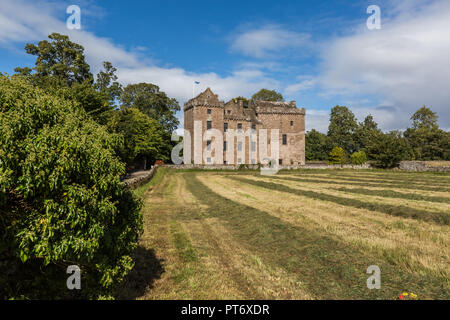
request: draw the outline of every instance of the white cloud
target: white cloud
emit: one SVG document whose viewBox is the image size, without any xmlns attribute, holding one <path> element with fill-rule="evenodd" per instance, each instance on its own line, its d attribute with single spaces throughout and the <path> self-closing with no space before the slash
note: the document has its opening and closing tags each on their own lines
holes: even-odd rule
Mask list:
<svg viewBox="0 0 450 320">
<path fill-rule="evenodd" d="M 425 104 L 440 115 L 442 127 L 450 127 L 450 2 L 445 0 L 422 6 L 420 11 L 413 9 L 418 7 L 405 6 L 406 1 L 397 2 L 393 10 L 399 14 L 385 19 L 381 30 L 370 31 L 365 29 L 346 37 L 336 39 L 323 49 L 323 72 L 319 78 L 320 83 L 328 93 L 343 96 L 370 96 L 389 101 L 391 109 L 371 109 L 379 113 L 381 126 L 386 129 L 403 128 L 410 124 L 410 116 L 419 108 Z M 381 7 L 382 19 L 385 11 Z"/>
<path fill-rule="evenodd" d="M 300 93 L 302 91 L 311 89 L 315 85 L 317 81 L 314 79 L 311 79 L 307 80 L 303 80 L 297 83 L 295 83 L 291 85 L 289 85 L 285 88 L 284 93 L 287 95 L 292 95 Z"/>
<path fill-rule="evenodd" d="M 86 58 L 94 74 L 101 68 L 103 60 L 110 61 L 118 70 L 119 80 L 125 84 L 141 82 L 150 82 L 159 85 L 161 89 L 182 103 L 192 98 L 192 85 L 194 81 L 200 81 L 200 85 L 196 86 L 196 94 L 210 86 L 217 93 L 221 99 L 230 99 L 239 95 L 247 96 L 264 87 L 272 87 L 279 86 L 278 82 L 265 76 L 263 72 L 254 68 L 244 67 L 228 76 L 222 77 L 215 73 L 192 73 L 180 68 L 165 68 L 157 66 L 142 59 L 142 53 L 147 48 L 137 47 L 128 50 L 119 46 L 109 39 L 97 36 L 83 29 L 83 24 L 81 30 L 68 30 L 64 21 L 57 19 L 66 8 L 61 4 L 57 6 L 52 2 L 44 1 L 2 0 L 0 4 L 0 46 L 8 46 L 12 43 L 34 42 L 45 39 L 50 33 L 55 32 L 68 35 L 72 41 L 79 43 L 84 46 Z M 82 21 L 84 10 L 81 5 Z"/>
<path fill-rule="evenodd" d="M 254 29 L 241 32 L 234 37 L 231 46 L 231 50 L 234 51 L 239 52 L 247 56 L 258 58 L 264 58 L 272 56 L 275 54 L 279 54 L 283 49 L 290 48 L 297 48 L 303 45 L 306 45 L 310 38 L 310 34 L 295 32 L 285 29 L 278 25 L 270 24 L 272 25 L 267 25 Z"/>
</svg>

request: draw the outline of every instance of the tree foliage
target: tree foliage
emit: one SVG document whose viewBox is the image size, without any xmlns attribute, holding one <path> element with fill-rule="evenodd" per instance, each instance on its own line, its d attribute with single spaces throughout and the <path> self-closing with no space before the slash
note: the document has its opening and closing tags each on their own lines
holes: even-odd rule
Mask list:
<svg viewBox="0 0 450 320">
<path fill-rule="evenodd" d="M 136 108 L 125 108 L 118 113 L 118 122 L 115 126 L 118 133 L 122 134 L 127 143 L 122 150 L 122 159 L 129 165 L 131 165 L 135 159 L 145 159 L 148 163 L 153 163 L 157 160 L 162 158 L 163 146 L 165 144 L 164 139 L 164 132 L 160 124 L 156 120 L 151 118 L 144 114 Z"/>
<path fill-rule="evenodd" d="M 368 147 L 368 150 L 371 156 L 374 161 L 375 166 L 383 168 L 392 168 L 398 166 L 399 162 L 403 160 L 409 160 L 411 156 L 411 149 L 406 140 L 402 136 L 401 132 L 397 131 L 392 131 L 386 134 L 382 133 L 378 133 L 375 138 Z"/>
<path fill-rule="evenodd" d="M 123 142 L 119 136 L 110 134 L 102 127 L 92 120 L 78 104 L 35 87 L 22 78 L 0 77 L 0 183 L 0 221 L 2 233 L 0 247 L 2 281 L 0 291 L 3 297 L 24 296 L 30 298 L 66 298 L 72 295 L 66 287 L 66 268 L 70 265 L 77 265 L 81 268 L 83 284 L 80 297 L 97 297 L 108 293 L 133 266 L 131 254 L 136 247 L 139 234 L 142 230 L 142 218 L 140 212 L 140 201 L 136 200 L 130 191 L 120 183 L 120 175 L 124 173 L 123 164 L 115 157 L 114 148 Z"/>
<path fill-rule="evenodd" d="M 329 159 L 328 159 L 330 164 L 343 164 L 346 162 L 346 158 L 345 151 L 340 147 L 334 147 L 330 153 L 329 154 Z"/>
<path fill-rule="evenodd" d="M 316 160 L 322 161 L 328 159 L 328 154 L 330 150 L 327 137 L 325 134 L 319 132 L 313 129 L 305 134 L 305 157 L 307 161 Z"/>
<path fill-rule="evenodd" d="M 90 72 L 90 66 L 86 63 L 84 53 L 84 48 L 80 45 L 70 41 L 68 36 L 63 35 L 56 33 L 52 33 L 49 37 L 50 41 L 46 40 L 40 41 L 37 46 L 33 44 L 27 44 L 25 48 L 27 53 L 36 56 L 35 66 L 33 69 L 38 77 L 46 77 L 50 76 L 66 82 L 70 86 L 75 83 L 82 83 L 85 81 L 93 82 L 93 78 Z M 17 70 L 23 73 L 30 68 L 18 69 Z"/>
<path fill-rule="evenodd" d="M 356 151 L 358 152 L 354 152 L 351 156 L 351 163 L 354 165 L 361 165 L 367 162 L 367 157 L 364 151 Z"/>
<path fill-rule="evenodd" d="M 411 146 L 413 151 L 414 159 L 419 160 L 450 160 L 449 155 L 450 142 L 449 137 L 449 133 L 439 129 L 437 122 L 439 117 L 432 110 L 424 106 L 415 112 L 411 119 L 413 121 L 412 126 L 405 131 L 405 137 Z"/>
<path fill-rule="evenodd" d="M 330 117 L 330 121 L 328 129 L 328 134 L 329 141 L 332 147 L 340 147 L 348 154 L 352 154 L 356 148 L 356 144 L 354 140 L 354 134 L 358 126 L 354 115 L 347 107 L 343 106 L 335 106 L 331 111 Z"/>
<path fill-rule="evenodd" d="M 252 100 L 256 101 L 257 100 L 265 101 L 280 102 L 284 101 L 284 99 L 281 93 L 276 92 L 275 90 L 261 89 L 261 90 L 254 94 L 251 99 Z"/>
<path fill-rule="evenodd" d="M 175 115 L 180 109 L 180 107 L 176 99 L 170 98 L 155 85 L 148 83 L 141 83 L 137 84 L 131 84 L 125 87 L 120 98 L 122 105 L 121 107 L 131 108 L 132 107 L 139 109 L 141 112 L 158 121 L 166 132 L 171 133 L 177 128 L 179 122 Z"/>
</svg>

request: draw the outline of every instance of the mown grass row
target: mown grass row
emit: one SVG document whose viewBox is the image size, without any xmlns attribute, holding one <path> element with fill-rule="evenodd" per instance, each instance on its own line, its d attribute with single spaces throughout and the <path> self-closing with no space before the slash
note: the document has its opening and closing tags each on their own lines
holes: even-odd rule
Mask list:
<svg viewBox="0 0 450 320">
<path fill-rule="evenodd" d="M 332 202 L 341 205 L 372 211 L 380 212 L 394 216 L 398 216 L 431 222 L 441 225 L 450 225 L 450 214 L 446 212 L 430 212 L 400 205 L 398 206 L 381 203 L 367 202 L 355 199 L 340 197 L 324 193 L 308 190 L 296 188 L 294 189 L 279 183 L 252 180 L 241 177 L 230 177 L 231 178 L 249 184 L 260 187 L 307 197 L 314 199 Z M 260 176 L 265 179 L 274 180 L 292 180 L 285 177 L 269 176 Z"/>
<path fill-rule="evenodd" d="M 185 173 L 187 188 L 200 202 L 209 209 L 203 213 L 207 216 L 221 219 L 224 225 L 240 242 L 247 249 L 256 254 L 267 264 L 284 268 L 287 272 L 297 275 L 306 286 L 312 295 L 320 298 L 343 299 L 349 298 L 354 299 L 392 298 L 403 290 L 414 290 L 430 297 L 441 298 L 445 296 L 442 278 L 435 275 L 404 272 L 398 270 L 398 264 L 408 258 L 407 253 L 392 249 L 387 249 L 378 257 L 371 256 L 360 247 L 346 243 L 335 236 L 331 236 L 324 231 L 312 231 L 300 226 L 294 226 L 268 213 L 249 206 L 237 203 L 222 196 L 206 186 L 192 173 Z M 379 265 L 383 271 L 385 285 L 378 291 L 368 290 L 366 286 L 367 273 L 365 273 L 368 266 L 373 264 Z M 277 187 L 264 181 L 258 182 L 235 175 L 228 175 L 227 177 L 246 183 L 272 188 Z M 290 192 L 290 190 L 282 187 L 280 191 Z M 316 198 L 318 194 L 309 194 Z"/>
</svg>

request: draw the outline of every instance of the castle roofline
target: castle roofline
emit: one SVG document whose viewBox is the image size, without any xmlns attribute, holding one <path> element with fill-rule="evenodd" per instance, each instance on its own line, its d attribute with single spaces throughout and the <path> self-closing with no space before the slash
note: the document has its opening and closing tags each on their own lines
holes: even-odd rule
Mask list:
<svg viewBox="0 0 450 320">
<path fill-rule="evenodd" d="M 195 97 L 187 101 L 184 105 L 184 111 L 196 106 L 203 106 L 218 107 L 222 107 L 224 106 L 224 102 L 219 100 L 218 95 L 216 94 L 208 87 L 207 89 L 199 94 Z"/>
</svg>

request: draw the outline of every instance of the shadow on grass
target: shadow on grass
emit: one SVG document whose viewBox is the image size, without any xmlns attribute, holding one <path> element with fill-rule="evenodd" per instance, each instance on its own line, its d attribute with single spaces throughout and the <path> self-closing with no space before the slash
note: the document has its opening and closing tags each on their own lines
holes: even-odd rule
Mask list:
<svg viewBox="0 0 450 320">
<path fill-rule="evenodd" d="M 165 271 L 162 264 L 165 260 L 157 258 L 154 249 L 147 249 L 141 246 L 139 246 L 136 250 L 133 256 L 133 260 L 135 261 L 135 265 L 129 274 L 125 277 L 124 281 L 117 291 L 116 298 L 122 300 L 131 300 L 143 296 L 148 288 L 153 288 L 154 281 L 161 278 L 161 276 Z"/>
</svg>

